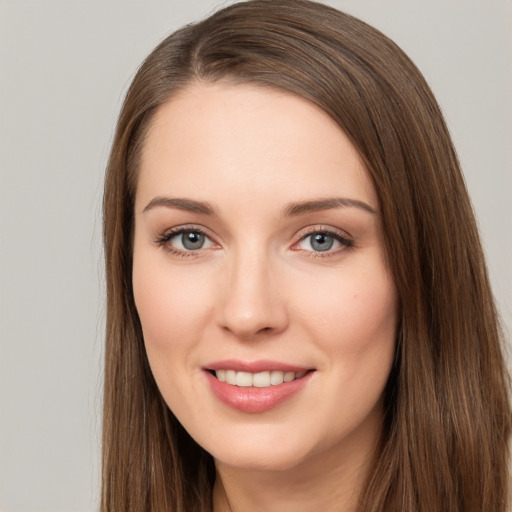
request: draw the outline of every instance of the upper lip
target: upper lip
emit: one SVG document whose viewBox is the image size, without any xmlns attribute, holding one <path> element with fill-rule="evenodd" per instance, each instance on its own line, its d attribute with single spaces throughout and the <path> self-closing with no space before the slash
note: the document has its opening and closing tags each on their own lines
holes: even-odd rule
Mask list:
<svg viewBox="0 0 512 512">
<path fill-rule="evenodd" d="M 243 361 L 231 359 L 226 360 L 216 361 L 203 366 L 205 370 L 230 370 L 253 373 L 258 373 L 266 371 L 299 372 L 310 370 L 312 368 L 276 361 L 267 360 L 249 361 Z"/>
</svg>

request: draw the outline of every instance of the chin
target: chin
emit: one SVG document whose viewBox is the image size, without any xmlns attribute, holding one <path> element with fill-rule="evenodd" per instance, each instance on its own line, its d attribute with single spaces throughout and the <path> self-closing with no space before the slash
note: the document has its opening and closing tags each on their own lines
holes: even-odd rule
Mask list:
<svg viewBox="0 0 512 512">
<path fill-rule="evenodd" d="M 242 470 L 257 471 L 271 471 L 282 472 L 291 470 L 298 467 L 305 460 L 306 456 L 296 453 L 291 453 L 268 449 L 265 453 L 260 450 L 244 450 L 243 454 L 241 452 L 229 454 L 220 454 L 220 457 L 214 457 L 216 464 L 220 464 Z"/>
<path fill-rule="evenodd" d="M 298 467 L 323 452 L 326 448 L 309 437 L 310 443 L 306 442 L 309 436 L 290 436 L 289 428 L 284 432 L 267 432 L 266 436 L 261 430 L 258 434 L 240 433 L 233 435 L 227 435 L 222 442 L 212 442 L 210 446 L 203 446 L 207 451 L 212 454 L 217 464 L 228 466 L 242 470 L 263 471 L 287 471 Z"/>
</svg>

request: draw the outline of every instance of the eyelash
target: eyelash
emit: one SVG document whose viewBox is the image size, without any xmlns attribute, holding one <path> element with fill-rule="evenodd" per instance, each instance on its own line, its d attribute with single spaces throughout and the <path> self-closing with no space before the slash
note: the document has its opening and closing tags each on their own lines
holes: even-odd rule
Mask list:
<svg viewBox="0 0 512 512">
<path fill-rule="evenodd" d="M 305 231 L 298 241 L 293 244 L 292 250 L 305 253 L 306 257 L 317 258 L 325 258 L 343 252 L 349 251 L 355 247 L 354 241 L 334 229 L 320 226 L 316 228 Z M 197 233 L 202 235 L 211 240 L 211 238 L 203 228 L 193 225 L 188 226 L 182 226 L 168 230 L 157 236 L 154 242 L 157 246 L 174 255 L 181 258 L 192 258 L 199 257 L 201 249 L 184 251 L 176 248 L 169 244 L 170 240 L 179 235 L 186 233 Z M 324 253 L 321 251 L 298 249 L 293 248 L 316 234 L 320 234 L 332 237 L 335 241 L 339 242 L 342 247 L 332 250 L 328 250 Z"/>
<path fill-rule="evenodd" d="M 192 225 L 188 226 L 182 226 L 168 230 L 159 235 L 155 240 L 155 244 L 159 247 L 172 254 L 181 258 L 190 258 L 199 257 L 199 251 L 202 249 L 183 251 L 168 244 L 168 242 L 176 236 L 186 233 L 198 233 L 203 235 L 207 238 L 211 240 L 211 237 L 207 234 L 205 230 L 197 226 Z"/>
<path fill-rule="evenodd" d="M 341 247 L 333 250 L 328 250 L 324 252 L 320 251 L 297 249 L 292 249 L 305 253 L 306 257 L 315 258 L 325 258 L 337 255 L 340 253 L 349 251 L 355 247 L 355 243 L 353 239 L 349 238 L 344 234 L 339 231 L 328 227 L 320 226 L 315 228 L 303 230 L 303 234 L 298 241 L 292 246 L 294 247 L 311 237 L 317 234 L 326 235 L 333 238 L 336 241 L 340 243 Z"/>
</svg>

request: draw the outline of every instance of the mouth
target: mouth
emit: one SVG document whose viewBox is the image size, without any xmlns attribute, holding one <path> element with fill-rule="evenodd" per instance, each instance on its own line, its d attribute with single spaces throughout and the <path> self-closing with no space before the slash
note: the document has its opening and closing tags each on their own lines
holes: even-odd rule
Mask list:
<svg viewBox="0 0 512 512">
<path fill-rule="evenodd" d="M 234 361 L 225 361 L 213 364 L 209 367 L 204 368 L 207 379 L 214 396 L 224 404 L 235 410 L 246 413 L 261 413 L 274 408 L 302 392 L 315 372 L 315 369 L 309 369 L 275 363 L 260 362 L 247 364 Z"/>
</svg>

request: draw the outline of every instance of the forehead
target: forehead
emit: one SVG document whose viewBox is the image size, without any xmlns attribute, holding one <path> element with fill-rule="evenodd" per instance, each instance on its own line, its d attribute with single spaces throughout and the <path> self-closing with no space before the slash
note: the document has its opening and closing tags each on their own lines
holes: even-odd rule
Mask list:
<svg viewBox="0 0 512 512">
<path fill-rule="evenodd" d="M 364 200 L 377 207 L 376 195 L 368 175 L 356 150 L 339 126 L 323 111 L 309 101 L 288 93 L 260 86 L 219 83 L 211 84 L 193 84 L 180 92 L 158 110 L 148 131 L 143 149 L 136 201 L 150 200 L 152 195 L 166 194 L 192 196 L 198 199 L 224 199 L 231 200 L 250 191 L 250 196 L 272 197 L 277 201 L 309 199 L 313 196 L 329 197 L 336 193 Z"/>
</svg>

